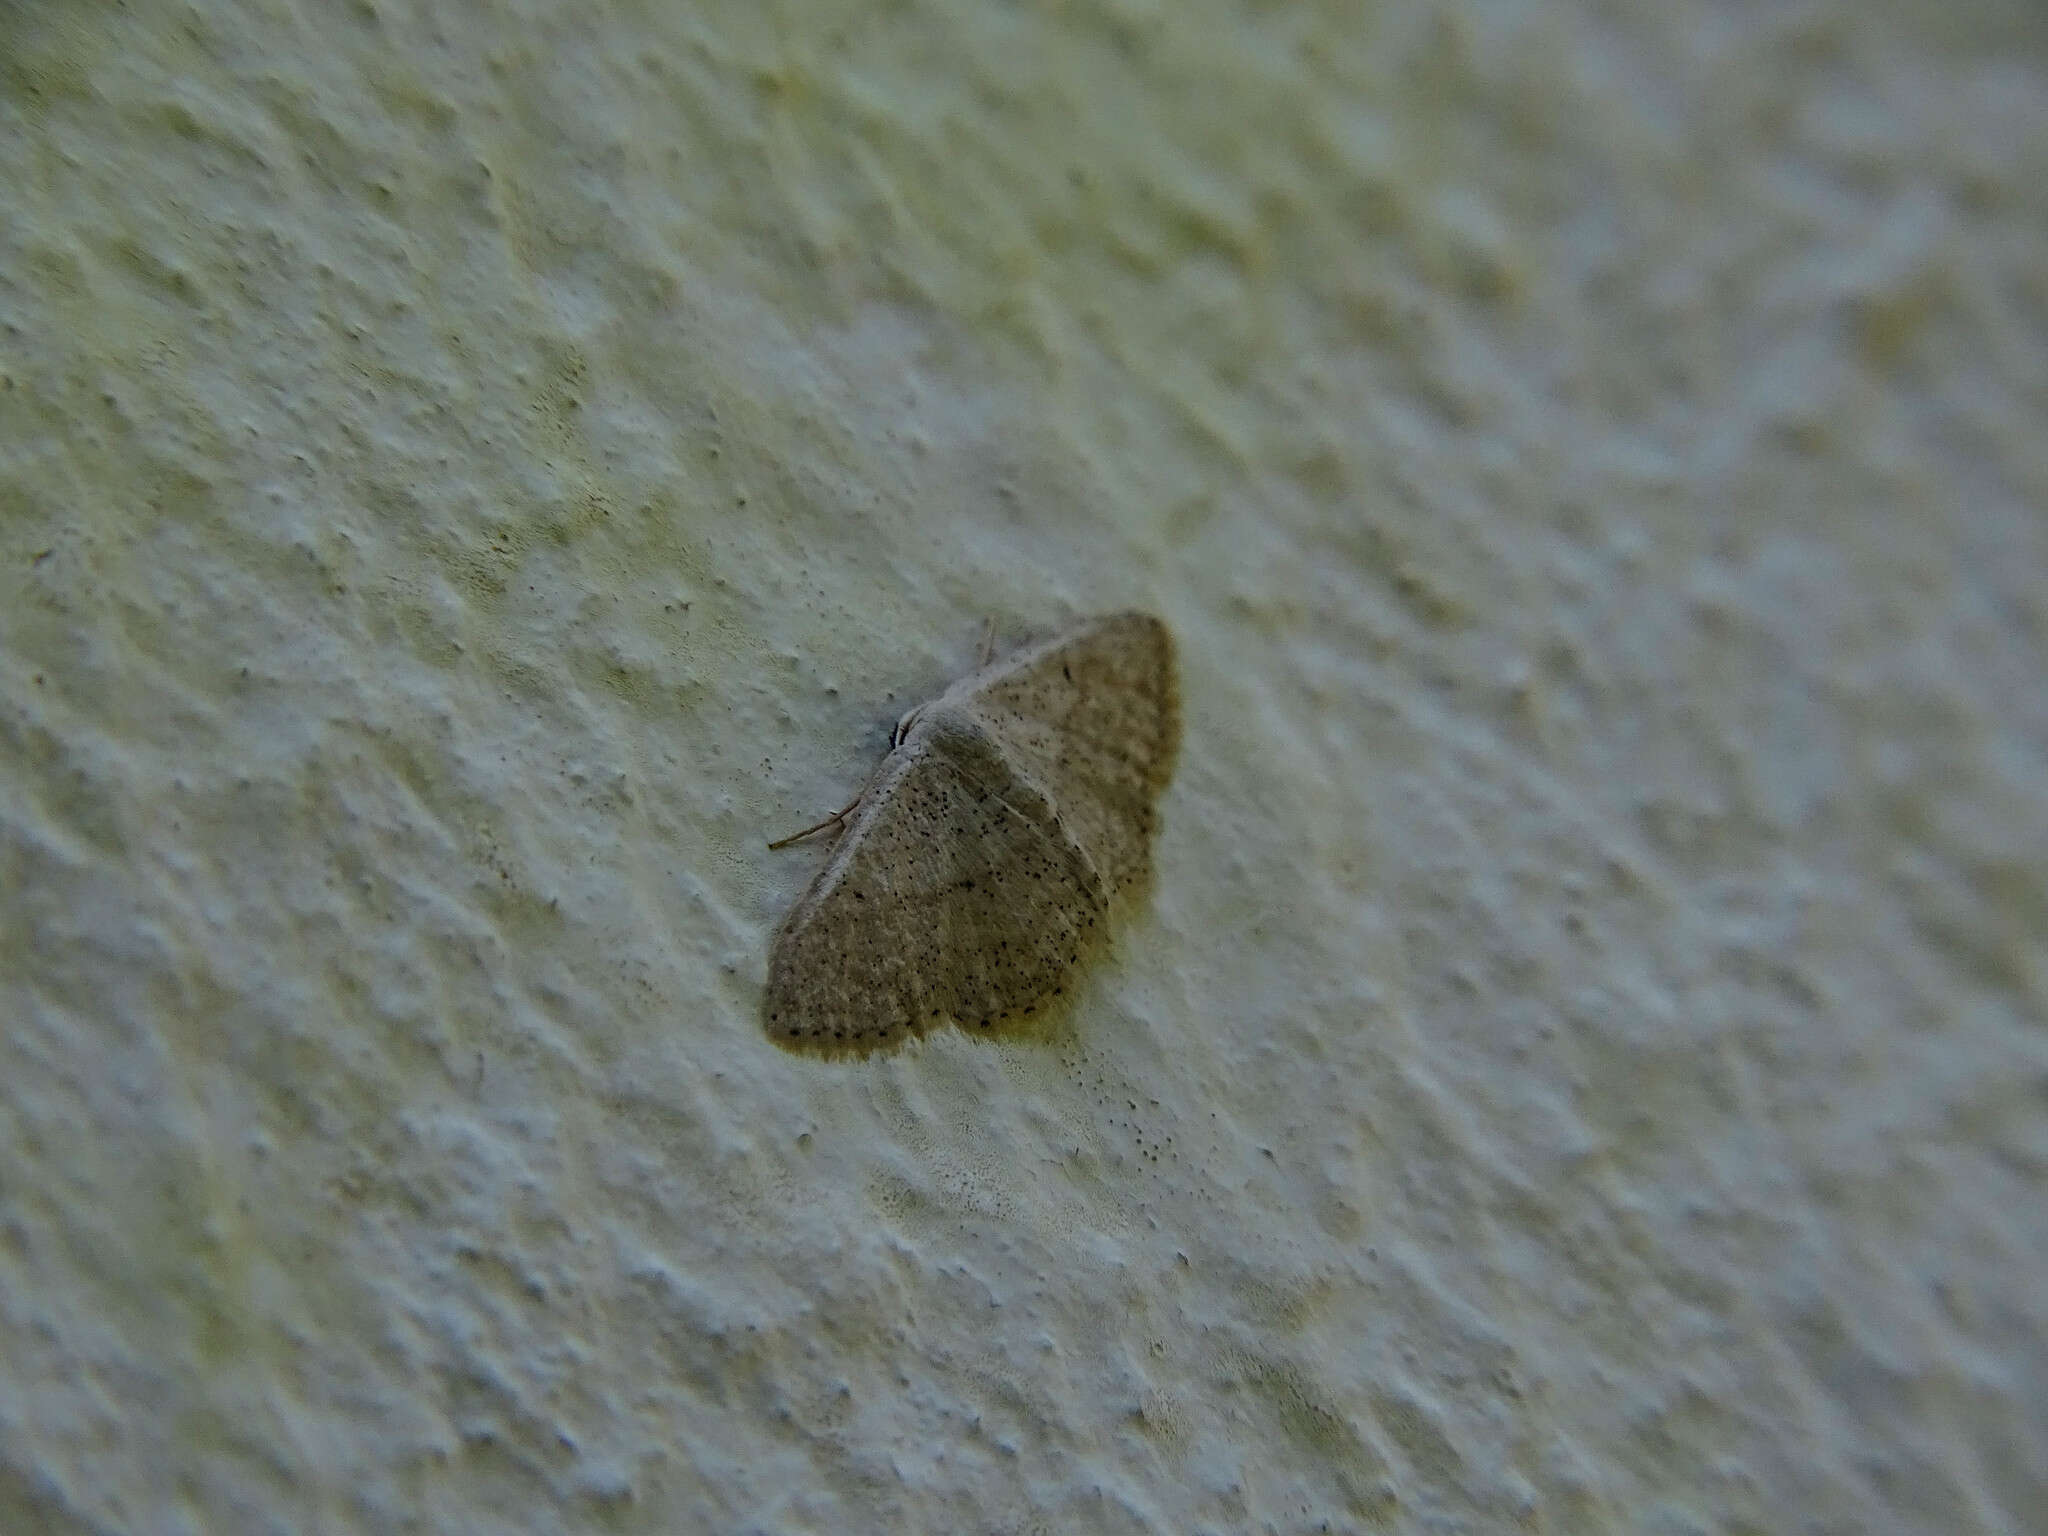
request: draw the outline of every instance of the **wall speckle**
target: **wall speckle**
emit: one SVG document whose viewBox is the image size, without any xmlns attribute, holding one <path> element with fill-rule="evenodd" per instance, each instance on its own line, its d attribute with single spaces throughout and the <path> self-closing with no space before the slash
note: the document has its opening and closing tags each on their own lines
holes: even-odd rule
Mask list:
<svg viewBox="0 0 2048 1536">
<path fill-rule="evenodd" d="M 1607 5 L 530 6 L 103 7 L 61 0 L 0 12 L 0 1328 L 0 1527 L 11 1530 L 1782 1531 L 2015 1532 L 2048 1505 L 2048 1199 L 2048 609 L 2048 22 L 2025 4 Z M 866 1063 L 788 1057 L 758 1027 L 768 938 L 816 864 L 760 845 L 852 793 L 900 714 L 969 665 L 984 616 L 1013 634 L 1129 605 L 1164 614 L 1180 640 L 1187 737 L 1162 813 L 1155 886 L 1053 1040 L 985 1045 L 950 1032 Z"/>
</svg>

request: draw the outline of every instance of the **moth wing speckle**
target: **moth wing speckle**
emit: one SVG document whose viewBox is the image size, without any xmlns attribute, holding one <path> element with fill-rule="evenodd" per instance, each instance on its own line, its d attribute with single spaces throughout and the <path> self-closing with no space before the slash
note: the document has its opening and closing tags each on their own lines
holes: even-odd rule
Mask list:
<svg viewBox="0 0 2048 1536">
<path fill-rule="evenodd" d="M 1093 619 L 961 682 L 960 700 L 981 717 L 1017 770 L 1045 791 L 1074 840 L 1085 850 L 1112 891 L 1123 891 L 1149 876 L 1154 801 L 1172 776 L 1181 732 L 1177 665 L 1171 633 L 1159 619 L 1138 612 Z"/>
<path fill-rule="evenodd" d="M 1036 1010 L 1064 987 L 1067 974 L 1103 932 L 1105 899 L 1087 864 L 1050 821 L 1017 807 L 999 785 L 969 777 L 957 760 L 912 741 L 883 771 L 817 881 L 785 921 L 771 955 L 765 1012 L 770 1037 L 789 1047 L 836 1054 L 885 1048 L 953 1019 L 974 1032 L 1010 1023 Z"/>
</svg>

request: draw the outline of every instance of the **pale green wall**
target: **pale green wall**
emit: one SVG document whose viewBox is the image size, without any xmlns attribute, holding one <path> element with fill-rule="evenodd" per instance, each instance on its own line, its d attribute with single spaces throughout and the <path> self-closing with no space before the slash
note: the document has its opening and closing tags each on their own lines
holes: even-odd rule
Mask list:
<svg viewBox="0 0 2048 1536">
<path fill-rule="evenodd" d="M 12 0 L 0 23 L 0 1529 L 27 1531 L 2021 1531 L 2048 1505 L 2048 1033 L 2048 24 L 2032 5 L 1184 4 L 152 5 Z M 1010 636 L 1132 603 L 1166 615 L 1182 642 L 1189 723 L 1152 895 L 1054 1045 L 983 1048 L 959 1037 L 851 1067 L 781 1055 L 756 1022 L 767 939 L 822 853 L 761 847 L 849 794 L 902 710 L 970 663 L 985 615 Z"/>
</svg>

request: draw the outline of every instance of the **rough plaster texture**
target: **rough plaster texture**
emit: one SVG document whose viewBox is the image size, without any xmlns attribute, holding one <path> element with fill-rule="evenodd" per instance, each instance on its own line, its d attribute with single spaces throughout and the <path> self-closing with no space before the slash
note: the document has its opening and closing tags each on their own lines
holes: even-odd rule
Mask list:
<svg viewBox="0 0 2048 1536">
<path fill-rule="evenodd" d="M 2048 22 L 2032 4 L 1000 3 L 499 6 L 8 0 L 0 17 L 0 1518 L 7 1531 L 2041 1531 L 2048 1471 Z M 970 662 L 984 614 L 1016 633 L 1131 603 L 1166 614 L 1181 640 L 1188 722 L 1152 893 L 1053 1045 L 989 1047 L 950 1033 L 883 1060 L 821 1064 L 772 1049 L 757 1022 L 767 939 L 823 854 L 760 846 L 846 797 L 902 712 Z"/>
</svg>

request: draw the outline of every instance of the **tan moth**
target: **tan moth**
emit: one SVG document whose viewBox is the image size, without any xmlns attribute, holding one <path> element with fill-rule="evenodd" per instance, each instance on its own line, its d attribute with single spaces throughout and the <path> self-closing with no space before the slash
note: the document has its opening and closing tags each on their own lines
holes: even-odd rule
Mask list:
<svg viewBox="0 0 2048 1536">
<path fill-rule="evenodd" d="M 825 867 L 785 919 L 772 946 L 763 1012 L 768 1036 L 785 1048 L 829 1054 L 868 1053 L 953 1022 L 976 1034 L 1025 1021 L 1067 992 L 1077 968 L 1105 937 L 1118 900 L 1142 888 L 1149 877 L 1156 800 L 1171 777 L 1181 732 L 1176 661 L 1171 632 L 1149 614 L 1123 613 L 1089 620 L 972 673 L 902 718 L 888 754 L 852 805 L 821 823 L 769 846 L 780 848 L 833 825 L 842 829 Z"/>
</svg>

